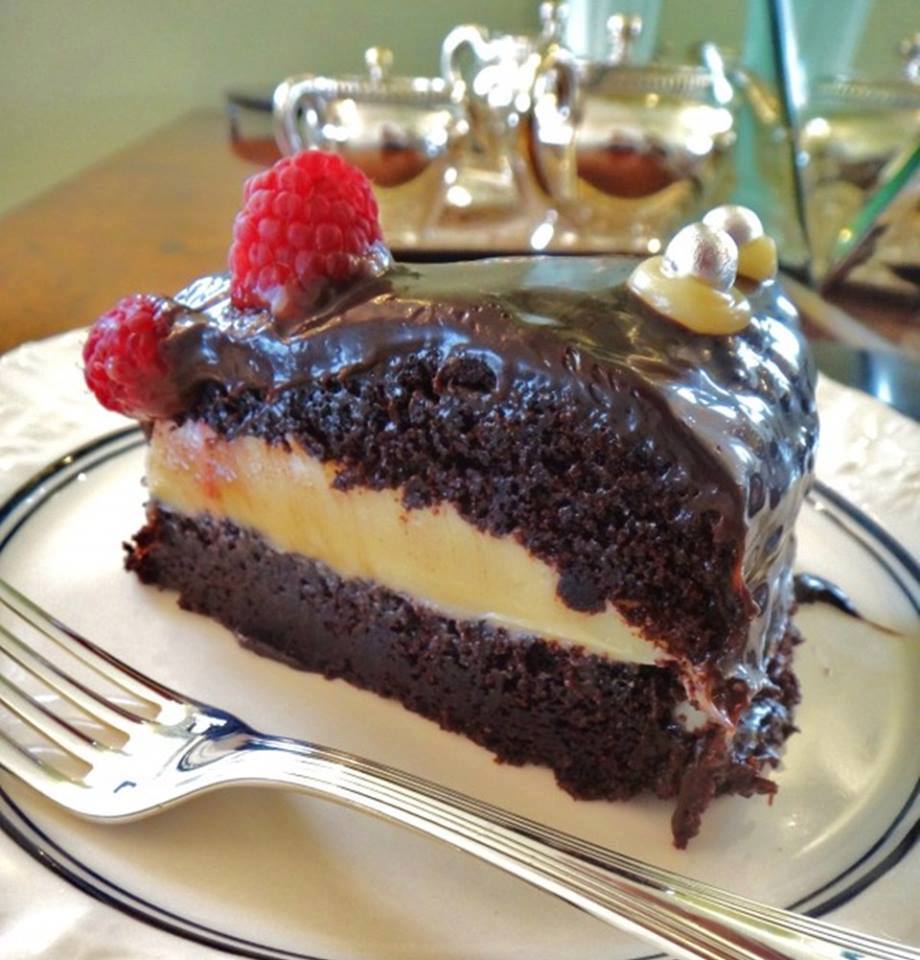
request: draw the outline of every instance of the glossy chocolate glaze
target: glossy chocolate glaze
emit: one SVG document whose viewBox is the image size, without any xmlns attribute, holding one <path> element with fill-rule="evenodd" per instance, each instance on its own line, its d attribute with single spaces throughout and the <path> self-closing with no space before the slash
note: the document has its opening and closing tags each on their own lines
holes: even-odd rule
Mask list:
<svg viewBox="0 0 920 960">
<path fill-rule="evenodd" d="M 228 301 L 225 277 L 204 278 L 177 296 L 180 308 L 166 346 L 169 367 L 182 396 L 190 401 L 204 382 L 219 382 L 230 393 L 258 390 L 269 400 L 288 388 L 386 366 L 392 357 L 436 348 L 444 362 L 474 358 L 492 373 L 488 402 L 499 405 L 523 384 L 552 391 L 638 436 L 665 436 L 679 466 L 693 480 L 687 511 L 717 513 L 721 538 L 738 542 L 735 588 L 746 610 L 744 638 L 717 668 L 744 681 L 749 690 L 762 687 L 763 666 L 783 636 L 792 599 L 793 525 L 811 476 L 817 428 L 814 400 L 814 367 L 795 324 L 794 310 L 774 283 L 750 291 L 754 317 L 747 329 L 734 336 L 696 335 L 648 309 L 623 284 L 637 261 L 624 258 L 565 258 L 539 257 L 475 261 L 470 263 L 395 267 L 381 277 L 361 281 L 344 293 L 326 295 L 324 303 L 308 316 L 282 320 L 260 311 L 238 312 Z"/>
<path fill-rule="evenodd" d="M 806 572 L 802 572 L 794 576 L 794 594 L 797 605 L 823 604 L 831 607 L 852 618 L 862 621 L 875 629 L 892 636 L 898 636 L 898 632 L 887 626 L 864 616 L 847 593 L 838 585 L 818 575 Z"/>
<path fill-rule="evenodd" d="M 831 606 L 849 616 L 860 620 L 864 619 L 850 598 L 842 588 L 824 578 L 814 574 L 806 573 L 800 573 L 794 576 L 794 591 L 797 604 L 802 605 L 821 603 Z"/>
</svg>

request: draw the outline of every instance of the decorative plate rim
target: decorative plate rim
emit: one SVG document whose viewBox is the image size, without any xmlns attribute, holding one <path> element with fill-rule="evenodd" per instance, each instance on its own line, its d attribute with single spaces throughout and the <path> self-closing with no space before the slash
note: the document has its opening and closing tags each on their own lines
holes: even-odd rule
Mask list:
<svg viewBox="0 0 920 960">
<path fill-rule="evenodd" d="M 77 859 L 36 825 L 0 785 L 0 829 L 37 862 L 89 896 L 148 925 L 197 943 L 258 960 L 322 960 L 318 956 L 260 944 L 188 919 L 120 886 Z M 889 825 L 856 860 L 818 888 L 790 903 L 789 908 L 818 918 L 844 905 L 895 867 L 920 840 L 920 778 Z M 76 477 L 142 445 L 145 437 L 136 425 L 102 435 L 53 460 L 0 502 L 0 555 L 22 527 L 51 497 L 74 481 Z M 816 480 L 807 502 L 809 507 L 828 517 L 867 552 L 905 596 L 914 609 L 920 614 L 920 565 L 894 537 L 850 501 L 821 482 Z M 658 953 L 633 957 L 629 960 L 656 960 L 666 955 Z"/>
</svg>

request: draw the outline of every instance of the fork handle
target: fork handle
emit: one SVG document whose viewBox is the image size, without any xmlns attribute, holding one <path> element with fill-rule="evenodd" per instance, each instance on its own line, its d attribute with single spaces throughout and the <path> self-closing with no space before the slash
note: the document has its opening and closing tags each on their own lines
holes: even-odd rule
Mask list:
<svg viewBox="0 0 920 960">
<path fill-rule="evenodd" d="M 561 898 L 601 920 L 686 960 L 861 960 L 920 960 L 920 951 L 761 904 L 610 851 L 403 772 L 329 748 L 249 732 L 239 738 L 212 769 L 222 768 L 220 780 L 279 783 L 356 808 L 444 841 Z"/>
</svg>

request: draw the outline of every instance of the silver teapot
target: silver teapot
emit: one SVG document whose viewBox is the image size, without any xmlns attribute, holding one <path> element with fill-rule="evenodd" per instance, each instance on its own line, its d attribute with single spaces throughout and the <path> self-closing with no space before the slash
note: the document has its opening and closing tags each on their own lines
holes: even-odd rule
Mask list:
<svg viewBox="0 0 920 960">
<path fill-rule="evenodd" d="M 730 149 L 736 138 L 735 95 L 717 50 L 707 44 L 700 65 L 636 65 L 631 60 L 632 45 L 641 33 L 641 18 L 616 14 L 608 20 L 609 52 L 605 60 L 580 60 L 558 56 L 553 69 L 542 72 L 535 82 L 531 150 L 537 178 L 567 222 L 578 231 L 584 245 L 638 252 L 655 252 L 661 241 L 698 212 L 726 199 L 731 187 Z"/>
</svg>

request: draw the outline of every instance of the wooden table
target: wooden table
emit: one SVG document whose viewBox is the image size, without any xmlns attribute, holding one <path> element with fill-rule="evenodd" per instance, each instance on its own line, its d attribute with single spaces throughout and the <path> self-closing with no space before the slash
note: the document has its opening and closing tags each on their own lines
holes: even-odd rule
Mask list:
<svg viewBox="0 0 920 960">
<path fill-rule="evenodd" d="M 225 268 L 234 216 L 239 207 L 243 180 L 278 156 L 272 142 L 258 139 L 232 144 L 225 115 L 217 110 L 202 110 L 185 115 L 145 139 L 113 155 L 0 219 L 0 352 L 25 341 L 88 324 L 125 294 L 136 292 L 171 294 L 199 275 Z M 879 321 L 877 304 L 869 325 L 887 334 L 899 329 L 895 310 L 887 327 Z M 872 350 L 881 341 L 848 337 L 844 328 L 837 339 Z M 902 349 L 910 347 L 911 331 L 905 326 L 905 339 L 900 338 Z M 826 337 L 829 330 L 816 326 L 813 332 Z M 850 301 L 836 300 L 852 311 Z"/>
<path fill-rule="evenodd" d="M 226 118 L 218 111 L 196 111 L 180 118 L 149 137 L 113 155 L 0 219 L 0 353 L 19 343 L 89 323 L 124 295 L 132 292 L 173 293 L 198 275 L 225 268 L 234 217 L 240 205 L 243 180 L 260 167 L 229 148 Z"/>
</svg>

